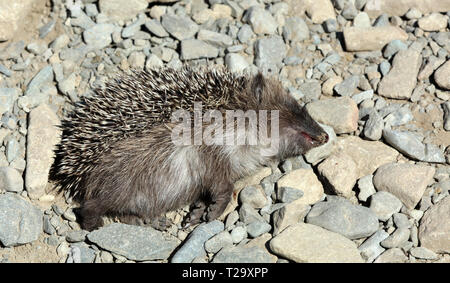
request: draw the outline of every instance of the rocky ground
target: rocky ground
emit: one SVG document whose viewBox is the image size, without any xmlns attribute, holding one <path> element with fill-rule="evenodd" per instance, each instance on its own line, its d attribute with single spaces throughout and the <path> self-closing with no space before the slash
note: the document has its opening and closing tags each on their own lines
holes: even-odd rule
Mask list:
<svg viewBox="0 0 450 283">
<path fill-rule="evenodd" d="M 0 0 L 0 262 L 369 262 L 450 262 L 450 242 L 450 1 L 414 0 L 403 2 L 380 0 L 127 0 L 18 0 L 13 2 Z M 56 126 L 74 102 L 120 72 L 136 68 L 179 67 L 183 65 L 224 65 L 236 72 L 261 70 L 280 78 L 284 86 L 324 127 L 331 137 L 329 142 L 305 155 L 283 161 L 278 167 L 262 169 L 254 175 L 237 182 L 233 201 L 219 220 L 182 230 L 181 223 L 189 208 L 166 214 L 175 223 L 164 232 L 145 227 L 113 223 L 90 233 L 81 230 L 72 209 L 77 206 L 71 199 L 52 190 L 53 184 L 48 182 L 48 171 L 52 162 L 53 146 L 59 140 Z"/>
</svg>

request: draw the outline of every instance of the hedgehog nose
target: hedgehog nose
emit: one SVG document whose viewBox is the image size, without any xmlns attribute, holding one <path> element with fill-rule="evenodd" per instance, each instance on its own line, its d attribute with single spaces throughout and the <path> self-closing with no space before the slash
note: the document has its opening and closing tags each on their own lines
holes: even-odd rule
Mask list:
<svg viewBox="0 0 450 283">
<path fill-rule="evenodd" d="M 329 137 L 327 133 L 322 133 L 319 137 L 319 141 L 323 144 L 327 143 L 329 139 Z"/>
</svg>

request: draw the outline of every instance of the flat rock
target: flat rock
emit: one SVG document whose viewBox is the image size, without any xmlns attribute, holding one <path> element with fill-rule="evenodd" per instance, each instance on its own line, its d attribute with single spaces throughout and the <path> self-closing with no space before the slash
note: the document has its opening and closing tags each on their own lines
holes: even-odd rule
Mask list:
<svg viewBox="0 0 450 283">
<path fill-rule="evenodd" d="M 379 27 L 345 27 L 343 31 L 344 38 L 345 42 L 345 47 L 347 51 L 369 51 L 380 50 L 387 44 L 392 41 L 397 39 L 399 40 L 406 41 L 408 37 L 407 33 L 401 29 L 397 27 L 391 26 L 381 26 Z"/>
<path fill-rule="evenodd" d="M 379 191 L 372 195 L 370 201 L 370 209 L 377 215 L 378 219 L 382 221 L 387 221 L 395 213 L 399 212 L 402 206 L 402 202 L 396 197 L 392 194 L 388 192 L 383 191 Z"/>
<path fill-rule="evenodd" d="M 338 195 L 348 198 L 352 197 L 352 190 L 355 184 L 358 177 L 358 169 L 355 162 L 352 157 L 346 154 L 341 154 L 339 152 L 327 158 L 326 160 L 319 164 L 318 169 L 319 173 L 327 180 L 330 185 L 332 190 Z"/>
<path fill-rule="evenodd" d="M 342 98 L 319 100 L 307 104 L 306 108 L 309 114 L 317 121 L 324 124 L 331 126 L 334 130 L 336 134 L 349 133 L 353 132 L 357 129 L 358 113 L 358 108 L 355 102 L 351 98 L 347 97 L 342 97 Z"/>
<path fill-rule="evenodd" d="M 436 82 L 437 85 L 442 88 L 448 90 L 450 90 L 450 60 L 449 60 L 446 62 L 436 70 L 434 74 L 434 78 Z"/>
<path fill-rule="evenodd" d="M 101 13 L 106 14 L 110 18 L 116 21 L 123 21 L 134 18 L 138 14 L 146 9 L 148 5 L 148 0 L 99 0 L 99 8 Z"/>
<path fill-rule="evenodd" d="M 0 241 L 4 247 L 10 247 L 25 244 L 37 240 L 43 229 L 43 216 L 42 212 L 31 204 L 14 193 L 6 193 L 0 195 Z"/>
<path fill-rule="evenodd" d="M 29 121 L 27 137 L 26 160 L 25 185 L 29 198 L 36 199 L 42 196 L 45 192 L 45 188 L 47 184 L 49 171 L 54 159 L 54 149 L 61 139 L 60 121 L 58 117 L 49 106 L 45 104 L 42 104 L 31 111 L 29 115 Z"/>
<path fill-rule="evenodd" d="M 358 205 L 355 205 L 343 198 L 338 198 L 330 201 L 317 203 L 311 209 L 306 218 L 307 223 L 313 224 L 334 232 L 338 233 L 350 239 L 356 239 L 371 236 L 378 228 L 378 220 L 376 216 L 369 208 Z"/>
<path fill-rule="evenodd" d="M 83 32 L 83 38 L 86 43 L 90 48 L 95 49 L 101 49 L 107 46 L 112 43 L 111 34 L 115 31 L 115 26 L 111 24 L 105 23 L 101 23 L 95 25 L 88 29 Z"/>
<path fill-rule="evenodd" d="M 199 29 L 198 25 L 189 18 L 185 16 L 185 17 L 178 16 L 167 14 L 165 14 L 162 18 L 161 24 L 168 33 L 180 41 L 191 38 L 196 34 Z"/>
<path fill-rule="evenodd" d="M 102 248 L 125 257 L 131 260 L 142 261 L 160 259 L 166 259 L 178 245 L 178 241 L 173 237 L 169 237 L 158 231 L 150 227 L 145 227 L 133 225 L 129 225 L 120 223 L 114 223 L 91 232 L 87 236 L 88 239 Z"/>
<path fill-rule="evenodd" d="M 333 5 L 330 0 L 305 0 L 304 3 L 306 6 L 305 8 L 306 12 L 313 22 L 313 23 L 320 24 L 326 20 L 331 19 L 336 19 L 336 17 Z"/>
<path fill-rule="evenodd" d="M 284 176 L 279 179 L 277 183 L 278 187 L 289 187 L 303 191 L 303 196 L 292 202 L 297 204 L 310 205 L 315 203 L 321 199 L 323 195 L 323 187 L 317 177 L 314 173 L 312 169 L 297 169 L 290 172 Z"/>
<path fill-rule="evenodd" d="M 429 166 L 408 164 L 392 163 L 383 165 L 379 168 L 374 176 L 373 181 L 375 188 L 379 191 L 386 191 L 396 196 L 409 209 L 413 209 L 422 197 L 427 186 L 432 182 L 435 171 L 434 167 Z"/>
<path fill-rule="evenodd" d="M 425 213 L 421 220 L 419 228 L 419 236 L 420 242 L 422 246 L 432 250 L 437 253 L 450 253 L 450 222 L 448 221 L 450 213 L 450 196 L 447 196 L 428 210 Z"/>
<path fill-rule="evenodd" d="M 188 238 L 177 252 L 173 256 L 171 260 L 172 263 L 189 263 L 197 257 L 202 256 L 206 254 L 204 248 L 204 243 L 215 235 L 223 231 L 224 229 L 224 224 L 217 220 L 211 222 L 202 224 L 196 227 L 194 231 L 192 231 Z"/>
<path fill-rule="evenodd" d="M 312 263 L 317 262 L 323 263 L 334 262 L 364 262 L 356 246 L 352 241 L 341 235 L 311 224 L 301 223 L 289 226 L 278 235 L 273 238 L 269 243 L 270 248 L 272 252 L 283 257 L 296 262 L 308 262 Z"/>
<path fill-rule="evenodd" d="M 186 39 L 181 42 L 181 58 L 185 60 L 197 59 L 204 58 L 216 58 L 219 54 L 219 50 L 218 48 L 207 43 L 203 41 L 195 39 Z"/>
<path fill-rule="evenodd" d="M 448 17 L 439 13 L 433 13 L 429 15 L 422 18 L 418 20 L 418 26 L 425 31 L 438 31 L 445 28 L 447 25 Z"/>
<path fill-rule="evenodd" d="M 395 56 L 393 61 L 391 70 L 389 72 L 380 82 L 378 88 L 378 93 L 385 97 L 397 99 L 409 99 L 416 85 L 419 69 L 422 62 L 422 57 L 419 50 L 418 51 L 411 48 L 406 50 L 400 50 Z"/>
<path fill-rule="evenodd" d="M 271 254 L 264 248 L 257 246 L 232 246 L 221 249 L 214 258 L 212 262 L 215 263 L 274 263 L 277 261 L 277 257 Z"/>
<path fill-rule="evenodd" d="M 214 45 L 220 47 L 226 47 L 232 45 L 233 41 L 231 37 L 225 34 L 215 32 L 204 29 L 202 29 L 198 32 L 197 39 L 198 39 L 203 41 L 209 44 Z"/>
</svg>

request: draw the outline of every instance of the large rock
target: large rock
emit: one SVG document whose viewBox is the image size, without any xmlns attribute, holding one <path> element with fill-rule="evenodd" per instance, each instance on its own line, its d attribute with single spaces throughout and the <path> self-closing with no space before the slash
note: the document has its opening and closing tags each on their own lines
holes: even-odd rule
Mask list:
<svg viewBox="0 0 450 283">
<path fill-rule="evenodd" d="M 275 35 L 263 38 L 256 41 L 255 46 L 255 63 L 258 67 L 262 68 L 277 67 L 282 61 L 286 55 L 286 47 L 284 42 L 282 38 L 278 35 Z"/>
<path fill-rule="evenodd" d="M 449 60 L 441 66 L 435 71 L 434 76 L 435 81 L 438 86 L 444 89 L 450 90 L 450 60 Z"/>
<path fill-rule="evenodd" d="M 291 226 L 287 228 L 281 233 L 272 239 L 269 244 L 272 251 L 276 254 L 296 262 L 308 262 L 312 263 L 317 262 L 325 263 L 332 262 L 363 262 L 355 243 L 340 234 L 326 230 L 322 228 L 311 224 L 300 223 Z"/>
<path fill-rule="evenodd" d="M 345 43 L 345 47 L 347 51 L 368 51 L 381 50 L 385 45 L 394 40 L 400 40 L 405 41 L 409 38 L 405 31 L 397 27 L 391 26 L 382 26 L 380 27 L 370 27 L 366 28 L 358 27 L 348 27 L 344 28 L 343 32 Z"/>
<path fill-rule="evenodd" d="M 378 228 L 378 221 L 377 217 L 369 208 L 358 205 L 355 205 L 343 198 L 338 198 L 325 202 L 321 202 L 314 205 L 306 217 L 306 222 L 312 224 L 319 226 L 333 232 L 338 233 L 350 239 L 356 239 L 371 236 Z"/>
<path fill-rule="evenodd" d="M 421 52 L 412 48 L 405 50 L 400 50 L 395 56 L 393 61 L 391 70 L 389 72 L 380 82 L 378 88 L 378 93 L 385 97 L 397 99 L 409 99 L 417 83 L 417 77 L 422 60 Z"/>
<path fill-rule="evenodd" d="M 448 18 L 445 16 L 439 13 L 433 13 L 429 15 L 422 18 L 418 20 L 418 26 L 425 31 L 438 31 L 445 28 L 447 26 L 447 22 Z"/>
<path fill-rule="evenodd" d="M 437 253 L 450 253 L 450 223 L 449 219 L 450 211 L 450 196 L 447 196 L 435 205 L 425 212 L 420 224 L 419 229 L 419 237 L 421 245 L 422 246 L 432 250 Z"/>
<path fill-rule="evenodd" d="M 415 8 L 423 14 L 427 14 L 433 12 L 446 12 L 450 10 L 450 1 L 442 0 L 444 1 L 428 0 L 398 0 L 394 1 L 390 0 L 367 0 L 366 4 L 364 7 L 364 11 L 368 13 L 370 16 L 374 17 L 384 13 L 394 16 L 402 16 L 406 14 L 410 8 Z"/>
<path fill-rule="evenodd" d="M 328 158 L 318 166 L 318 170 L 323 177 L 326 178 L 331 187 L 336 194 L 343 196 L 347 198 L 351 198 L 352 194 L 352 190 L 355 184 L 358 177 L 358 169 L 354 161 L 350 155 L 342 154 L 338 153 L 333 155 Z"/>
<path fill-rule="evenodd" d="M 183 60 L 187 60 L 205 58 L 216 58 L 219 54 L 219 50 L 218 48 L 207 43 L 203 41 L 195 39 L 186 39 L 181 42 L 181 57 Z"/>
<path fill-rule="evenodd" d="M 15 32 L 24 24 L 24 20 L 31 11 L 33 3 L 39 2 L 36 0 L 16 0 L 12 1 L 8 0 L 0 0 L 0 41 L 5 41 L 13 38 Z"/>
<path fill-rule="evenodd" d="M 148 0 L 99 0 L 99 4 L 100 12 L 107 15 L 110 18 L 116 21 L 123 21 L 134 18 L 138 13 L 143 12 L 147 8 L 148 4 Z"/>
<path fill-rule="evenodd" d="M 263 8 L 256 6 L 252 6 L 254 7 L 249 8 L 245 16 L 246 21 L 252 26 L 254 32 L 261 35 L 266 34 L 275 34 L 277 27 L 277 23 L 269 11 L 268 11 Z"/>
<path fill-rule="evenodd" d="M 14 246 L 28 243 L 37 240 L 37 239 L 43 228 L 43 215 L 41 211 L 14 193 L 6 193 L 0 195 L 0 241 L 4 247 Z"/>
<path fill-rule="evenodd" d="M 196 34 L 199 29 L 198 25 L 194 22 L 188 17 L 183 17 L 167 14 L 165 14 L 162 18 L 161 24 L 170 35 L 181 41 L 187 39 L 192 38 Z"/>
<path fill-rule="evenodd" d="M 157 231 L 150 227 L 143 227 L 134 225 L 130 225 L 118 223 L 114 223 L 89 233 L 87 237 L 89 240 L 104 249 L 123 256 L 131 260 L 142 261 L 160 259 L 166 259 L 178 245 L 177 239 L 173 237 L 169 237 L 161 232 Z"/>
<path fill-rule="evenodd" d="M 33 199 L 36 199 L 42 196 L 45 192 L 45 188 L 47 184 L 49 171 L 54 159 L 54 148 L 60 141 L 61 132 L 59 127 L 60 121 L 58 117 L 48 105 L 42 104 L 30 112 L 29 117 L 29 122 L 27 138 L 27 144 L 26 161 L 27 163 L 25 175 L 25 184 L 29 197 Z"/>
<path fill-rule="evenodd" d="M 112 40 L 111 35 L 115 30 L 115 26 L 111 24 L 105 23 L 99 23 L 84 31 L 83 34 L 83 38 L 86 43 L 90 48 L 95 49 L 101 49 L 111 44 Z"/>
<path fill-rule="evenodd" d="M 432 182 L 435 171 L 434 167 L 421 165 L 392 163 L 383 165 L 379 168 L 374 176 L 373 181 L 375 188 L 379 191 L 386 191 L 396 196 L 409 209 L 413 209 L 422 197 L 427 186 Z"/>
<path fill-rule="evenodd" d="M 315 203 L 321 199 L 323 195 L 323 187 L 312 169 L 297 169 L 290 172 L 284 176 L 279 179 L 277 183 L 278 188 L 284 187 L 288 187 L 296 189 L 303 191 L 303 196 L 292 202 L 297 204 L 310 205 Z"/>
<path fill-rule="evenodd" d="M 313 22 L 313 23 L 320 24 L 326 20 L 329 19 L 334 19 L 336 18 L 333 5 L 330 0 L 305 0 L 304 3 L 306 10 L 306 12 Z M 297 4 L 300 5 L 302 4 Z"/>
<path fill-rule="evenodd" d="M 358 108 L 355 102 L 351 98 L 347 97 L 340 98 L 323 100 L 318 100 L 307 104 L 306 108 L 309 114 L 317 121 L 324 124 L 331 126 L 334 130 L 336 134 L 350 133 L 356 130 L 358 125 L 357 123 L 358 119 Z"/>
</svg>

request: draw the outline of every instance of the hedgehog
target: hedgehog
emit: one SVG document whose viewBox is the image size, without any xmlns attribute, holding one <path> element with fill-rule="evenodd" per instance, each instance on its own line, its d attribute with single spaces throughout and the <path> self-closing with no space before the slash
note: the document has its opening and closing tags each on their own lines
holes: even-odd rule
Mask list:
<svg viewBox="0 0 450 283">
<path fill-rule="evenodd" d="M 94 90 L 91 95 L 82 97 L 73 105 L 73 109 L 62 121 L 62 138 L 55 152 L 55 159 L 50 172 L 51 179 L 57 182 L 59 187 L 80 203 L 77 213 L 83 229 L 90 231 L 102 226 L 104 216 L 117 218 L 122 222 L 132 224 L 148 224 L 159 228 L 165 213 L 189 205 L 193 207 L 183 222 L 185 227 L 204 221 L 211 221 L 222 215 L 231 199 L 234 181 L 253 173 L 263 166 L 302 154 L 328 141 L 328 136 L 318 123 L 313 120 L 304 107 L 285 91 L 278 80 L 261 74 L 241 74 L 233 73 L 224 68 L 210 68 L 198 69 L 185 66 L 178 70 L 166 67 L 158 70 L 135 70 L 127 74 L 120 74 L 100 88 Z M 277 111 L 278 146 L 273 154 L 262 154 L 262 150 L 268 147 L 267 143 L 250 143 L 246 138 L 244 143 L 178 143 L 174 137 L 174 130 L 181 125 L 192 126 L 192 121 L 187 123 L 174 120 L 174 114 L 183 111 L 195 117 L 195 103 L 202 103 L 201 115 L 214 110 L 225 118 L 228 111 Z M 257 125 L 260 130 L 265 129 L 271 138 L 275 132 L 273 115 L 267 115 L 271 126 Z M 214 123 L 205 119 L 200 128 L 204 130 Z M 250 129 L 254 123 L 245 122 L 243 133 Z"/>
</svg>

